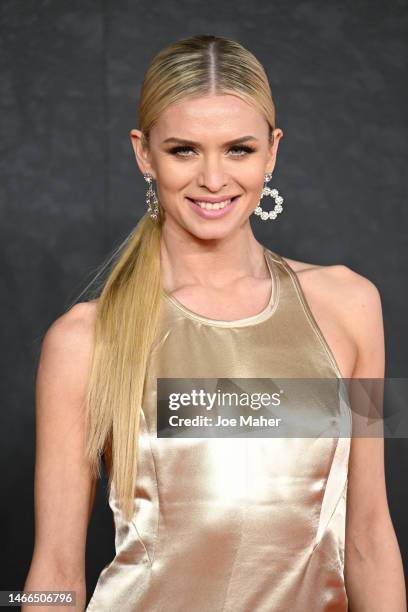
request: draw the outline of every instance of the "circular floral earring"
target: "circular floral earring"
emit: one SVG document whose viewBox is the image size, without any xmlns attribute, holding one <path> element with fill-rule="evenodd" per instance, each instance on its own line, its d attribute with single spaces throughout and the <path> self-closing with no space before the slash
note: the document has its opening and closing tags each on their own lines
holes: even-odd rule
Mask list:
<svg viewBox="0 0 408 612">
<path fill-rule="evenodd" d="M 152 219 L 152 220 L 156 221 L 159 216 L 159 205 L 156 193 L 152 186 L 152 182 L 153 178 L 150 173 L 143 173 L 144 178 L 149 186 L 146 192 L 147 211 Z"/>
<path fill-rule="evenodd" d="M 258 205 L 252 214 L 259 215 L 262 220 L 275 219 L 278 213 L 282 212 L 283 208 L 282 207 L 283 197 L 279 196 L 279 193 L 277 189 L 271 189 L 265 184 L 272 179 L 272 173 L 266 173 L 265 176 L 265 183 L 261 196 L 261 200 L 265 195 L 271 195 L 274 199 L 276 203 L 273 210 L 269 211 L 264 211 L 260 205 L 258 201 Z"/>
</svg>

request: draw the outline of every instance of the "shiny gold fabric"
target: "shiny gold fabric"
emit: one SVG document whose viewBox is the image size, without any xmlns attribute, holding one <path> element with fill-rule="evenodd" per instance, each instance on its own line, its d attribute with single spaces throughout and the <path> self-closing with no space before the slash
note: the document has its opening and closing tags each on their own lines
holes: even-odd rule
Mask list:
<svg viewBox="0 0 408 612">
<path fill-rule="evenodd" d="M 347 481 L 350 437 L 282 438 L 156 438 L 156 377 L 229 378 L 342 378 L 339 368 L 313 317 L 294 272 L 279 255 L 265 248 L 265 256 L 274 283 L 270 301 L 262 313 L 238 321 L 217 321 L 197 315 L 163 292 L 163 309 L 158 332 L 151 354 L 146 382 L 141 423 L 139 466 L 132 522 L 124 522 L 117 505 L 114 488 L 110 492 L 110 502 L 116 526 L 116 557 L 102 570 L 87 612 L 332 612 L 347 611 L 347 597 L 343 578 Z M 313 406 L 304 406 L 306 420 L 308 408 L 325 412 L 331 410 L 325 403 L 318 402 Z M 350 406 L 339 405 L 350 423 Z"/>
</svg>

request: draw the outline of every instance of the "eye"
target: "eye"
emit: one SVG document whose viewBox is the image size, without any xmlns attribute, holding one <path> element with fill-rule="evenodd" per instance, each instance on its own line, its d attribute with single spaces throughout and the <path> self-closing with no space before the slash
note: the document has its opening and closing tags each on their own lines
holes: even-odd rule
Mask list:
<svg viewBox="0 0 408 612">
<path fill-rule="evenodd" d="M 192 150 L 192 148 L 188 146 L 178 146 L 171 148 L 169 151 L 170 154 L 175 155 L 179 155 L 185 157 L 187 156 L 180 154 L 183 153 L 183 152 Z"/>
<path fill-rule="evenodd" d="M 255 152 L 255 150 L 254 148 L 247 145 L 240 145 L 232 147 L 231 148 L 230 150 L 235 150 L 242 151 L 246 154 L 249 154 Z"/>
<path fill-rule="evenodd" d="M 233 155 L 233 157 L 243 157 L 256 151 L 254 148 L 247 145 L 237 145 L 230 148 L 230 151 L 237 151 L 241 154 L 237 155 Z M 189 146 L 177 146 L 170 149 L 169 152 L 171 155 L 183 157 L 189 157 L 189 155 L 183 154 L 187 152 L 193 151 L 193 148 Z"/>
</svg>

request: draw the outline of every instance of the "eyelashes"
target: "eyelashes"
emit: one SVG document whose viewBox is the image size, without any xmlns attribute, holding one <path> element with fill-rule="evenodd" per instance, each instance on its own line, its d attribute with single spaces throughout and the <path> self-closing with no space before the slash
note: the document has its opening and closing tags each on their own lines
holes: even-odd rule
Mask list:
<svg viewBox="0 0 408 612">
<path fill-rule="evenodd" d="M 170 149 L 169 152 L 172 155 L 187 158 L 192 156 L 189 155 L 185 155 L 182 153 L 195 150 L 189 146 L 177 146 Z M 252 147 L 247 145 L 238 145 L 230 148 L 229 151 L 243 151 L 244 154 L 237 155 L 233 155 L 233 157 L 244 157 L 248 154 L 254 153 L 257 150 Z"/>
</svg>

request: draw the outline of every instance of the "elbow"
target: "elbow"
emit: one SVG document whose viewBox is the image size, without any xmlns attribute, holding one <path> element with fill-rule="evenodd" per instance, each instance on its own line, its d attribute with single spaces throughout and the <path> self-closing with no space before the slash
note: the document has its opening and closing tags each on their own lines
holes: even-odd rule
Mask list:
<svg viewBox="0 0 408 612">
<path fill-rule="evenodd" d="M 371 517 L 366 520 L 364 524 L 357 527 L 349 526 L 346 537 L 345 553 L 346 561 L 360 564 L 366 564 L 377 563 L 380 561 L 384 562 L 389 555 L 393 554 L 398 545 L 392 522 L 388 512 L 386 515 Z"/>
<path fill-rule="evenodd" d="M 23 592 L 36 591 L 51 591 L 54 593 L 71 591 L 75 596 L 75 606 L 69 609 L 83 612 L 86 602 L 86 587 L 85 572 L 72 569 L 71 571 L 69 567 L 61 568 L 59 563 L 39 558 L 34 556 L 23 588 Z M 34 612 L 37 610 L 44 610 L 43 606 L 34 606 L 31 604 L 21 608 L 22 612 Z M 63 608 L 65 611 L 67 603 Z"/>
</svg>

